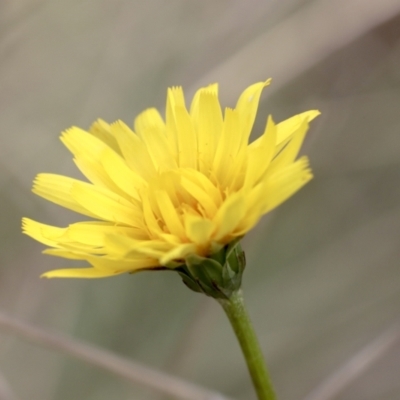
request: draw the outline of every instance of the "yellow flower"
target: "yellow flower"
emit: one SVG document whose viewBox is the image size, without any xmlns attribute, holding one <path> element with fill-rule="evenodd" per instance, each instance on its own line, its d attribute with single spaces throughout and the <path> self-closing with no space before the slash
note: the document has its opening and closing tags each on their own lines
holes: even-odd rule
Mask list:
<svg viewBox="0 0 400 400">
<path fill-rule="evenodd" d="M 91 220 L 72 224 L 65 228 L 46 225 L 27 218 L 23 218 L 23 232 L 49 247 L 44 253 L 75 260 L 85 260 L 91 267 L 55 270 L 45 273 L 45 277 L 67 277 L 94 278 L 163 267 L 174 268 L 185 263 L 185 259 L 194 255 L 205 257 L 219 251 L 222 247 L 243 236 L 267 213 L 294 194 L 312 178 L 306 157 L 296 158 L 308 128 L 308 123 L 320 113 L 314 109 L 275 124 L 269 116 L 263 136 L 248 144 L 262 89 L 269 84 L 269 80 L 249 86 L 241 95 L 234 109 L 226 108 L 223 114 L 219 101 L 217 84 L 197 90 L 188 112 L 181 87 L 168 88 L 165 122 L 156 109 L 147 109 L 134 120 L 134 132 L 120 120 L 110 125 L 100 119 L 94 123 L 88 132 L 74 126 L 62 134 L 61 140 L 72 153 L 77 166 L 90 182 L 86 182 L 54 174 L 39 174 L 35 179 L 33 192 L 50 201 L 91 218 Z"/>
</svg>

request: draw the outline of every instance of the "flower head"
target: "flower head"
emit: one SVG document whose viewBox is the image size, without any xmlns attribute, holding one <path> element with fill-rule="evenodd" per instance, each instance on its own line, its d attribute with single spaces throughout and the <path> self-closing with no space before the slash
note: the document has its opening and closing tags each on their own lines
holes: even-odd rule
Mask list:
<svg viewBox="0 0 400 400">
<path fill-rule="evenodd" d="M 72 224 L 65 228 L 46 225 L 24 217 L 23 232 L 49 247 L 45 253 L 70 259 L 87 261 L 91 267 L 55 270 L 45 273 L 45 277 L 68 277 L 91 278 L 109 276 L 146 269 L 177 268 L 192 256 L 208 257 L 244 235 L 253 228 L 260 218 L 294 194 L 312 178 L 306 157 L 296 158 L 308 128 L 308 123 L 320 113 L 314 110 L 297 115 L 277 124 L 269 117 L 263 134 L 250 144 L 249 139 L 263 88 L 269 84 L 269 80 L 249 86 L 241 95 L 234 109 L 227 108 L 222 112 L 218 97 L 218 85 L 211 85 L 197 91 L 187 111 L 182 87 L 168 88 L 165 122 L 156 109 L 151 108 L 141 113 L 135 120 L 133 130 L 121 121 L 109 124 L 101 120 L 96 121 L 88 132 L 74 126 L 62 134 L 61 140 L 74 156 L 74 161 L 89 182 L 53 174 L 39 174 L 35 179 L 33 192 L 46 199 L 90 218 L 90 220 Z"/>
</svg>

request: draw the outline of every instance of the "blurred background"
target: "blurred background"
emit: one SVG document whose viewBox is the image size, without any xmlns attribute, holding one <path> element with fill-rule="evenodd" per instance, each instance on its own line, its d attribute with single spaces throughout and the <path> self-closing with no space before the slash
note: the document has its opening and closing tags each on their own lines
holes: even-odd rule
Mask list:
<svg viewBox="0 0 400 400">
<path fill-rule="evenodd" d="M 60 227 L 81 218 L 30 193 L 32 180 L 38 172 L 51 172 L 80 177 L 70 155 L 58 139 L 60 132 L 74 124 L 86 129 L 98 116 L 110 122 L 120 118 L 130 124 L 139 112 L 153 105 L 163 111 L 167 86 L 183 84 L 188 100 L 200 85 L 219 82 L 222 103 L 233 106 L 239 93 L 251 83 L 273 77 L 272 85 L 264 92 L 253 136 L 260 135 L 268 113 L 277 121 L 309 109 L 320 109 L 322 114 L 312 125 L 303 152 L 309 155 L 316 178 L 294 197 L 266 218 L 244 239 L 248 265 L 243 284 L 249 308 L 280 399 L 285 400 L 392 400 L 400 398 L 400 338 L 398 326 L 400 314 L 399 240 L 400 216 L 400 2 L 396 0 L 161 0 L 0 0 L 0 311 L 42 328 L 69 335 L 241 400 L 256 399 L 241 354 L 224 314 L 215 301 L 189 291 L 175 274 L 147 272 L 101 280 L 41 280 L 38 275 L 50 269 L 71 266 L 69 261 L 41 255 L 42 246 L 20 233 L 20 222 L 22 215 Z M 3 394 L 3 400 L 90 400 L 167 399 L 161 395 L 59 353 L 25 341 L 0 329 L 0 381 L 14 394 Z M 390 332 L 396 333 L 373 358 L 368 358 L 375 345 Z M 365 367 L 356 375 L 347 374 L 350 361 Z M 333 392 L 323 394 L 319 389 L 336 377 Z"/>
</svg>

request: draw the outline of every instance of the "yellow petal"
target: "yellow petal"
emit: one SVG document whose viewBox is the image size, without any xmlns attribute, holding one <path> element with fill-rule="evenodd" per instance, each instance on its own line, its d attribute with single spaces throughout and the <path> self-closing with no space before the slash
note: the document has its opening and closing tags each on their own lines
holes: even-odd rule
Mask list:
<svg viewBox="0 0 400 400">
<path fill-rule="evenodd" d="M 209 93 L 218 97 L 218 83 L 214 83 L 202 88 L 198 89 L 195 93 L 192 100 L 190 108 L 190 115 L 196 119 L 197 121 L 198 117 L 198 116 L 200 100 L 201 95 L 205 93 Z"/>
<path fill-rule="evenodd" d="M 156 268 L 160 266 L 158 260 L 152 259 L 148 257 L 142 257 L 134 259 L 124 259 L 118 258 L 114 259 L 102 257 L 93 256 L 89 256 L 85 259 L 97 269 L 105 271 L 112 271 L 115 273 L 134 272 L 146 269 L 151 269 Z"/>
<path fill-rule="evenodd" d="M 242 145 L 238 150 L 233 162 L 231 163 L 226 175 L 226 180 L 225 178 L 224 185 L 226 186 L 226 190 L 231 193 L 239 191 L 243 187 L 247 166 L 248 161 L 247 146 Z"/>
<path fill-rule="evenodd" d="M 239 224 L 235 227 L 234 231 L 234 235 L 237 237 L 243 236 L 245 234 L 256 224 L 264 213 L 264 209 L 265 199 L 268 195 L 268 193 L 265 189 L 265 183 L 263 182 L 254 187 L 250 191 L 246 193 L 246 205 L 245 203 L 246 210 L 245 214 Z"/>
<path fill-rule="evenodd" d="M 237 111 L 231 109 L 227 109 L 226 108 L 222 134 L 218 143 L 213 165 L 213 171 L 215 172 L 219 182 L 223 185 L 225 185 L 230 176 L 230 174 L 232 167 L 235 163 L 235 158 L 241 147 L 245 145 L 243 136 L 240 128 L 239 115 Z"/>
<path fill-rule="evenodd" d="M 241 129 L 243 136 L 247 142 L 251 132 L 257 112 L 259 101 L 263 88 L 269 85 L 272 79 L 268 79 L 267 81 L 254 84 L 245 89 L 239 98 L 236 107 L 239 115 L 240 115 Z"/>
<path fill-rule="evenodd" d="M 207 215 L 211 218 L 215 215 L 217 211 L 217 207 L 212 198 L 206 191 L 197 185 L 192 181 L 182 176 L 181 182 L 182 186 L 186 190 L 198 201 L 202 208 L 206 211 Z"/>
<path fill-rule="evenodd" d="M 146 185 L 146 181 L 138 174 L 128 167 L 128 166 L 124 160 L 116 154 L 109 151 L 105 151 L 101 154 L 100 159 L 101 165 L 103 166 L 104 170 L 108 176 L 121 191 L 129 196 L 134 199 L 139 199 L 138 190 Z"/>
<path fill-rule="evenodd" d="M 289 198 L 302 187 L 311 180 L 313 176 L 309 167 L 309 162 L 307 157 L 303 157 L 291 164 L 277 173 L 267 180 L 265 187 L 265 194 L 270 193 L 270 195 L 265 197 L 265 201 L 263 213 L 269 212 Z"/>
<path fill-rule="evenodd" d="M 22 229 L 24 233 L 36 240 L 48 246 L 57 247 L 59 243 L 54 238 L 61 236 L 65 233 L 66 229 L 43 224 L 28 218 L 22 218 Z"/>
<path fill-rule="evenodd" d="M 159 224 L 150 202 L 150 199 L 147 191 L 141 193 L 143 212 L 143 216 L 145 223 L 145 228 L 149 233 L 150 237 L 157 237 L 163 232 Z"/>
<path fill-rule="evenodd" d="M 183 239 L 185 238 L 185 233 L 183 227 L 182 222 L 171 200 L 166 192 L 162 190 L 156 191 L 156 199 L 161 213 L 166 226 L 171 233 Z"/>
<path fill-rule="evenodd" d="M 72 127 L 63 132 L 60 139 L 63 143 L 75 156 L 79 156 L 81 154 L 85 154 L 90 160 L 95 161 L 97 160 L 97 156 L 106 148 L 109 148 L 105 143 L 96 137 L 81 129 L 77 127 Z"/>
<path fill-rule="evenodd" d="M 199 217 L 193 215 L 187 214 L 184 219 L 185 223 L 185 228 L 188 238 L 193 242 L 199 245 L 203 245 L 209 242 L 212 232 L 214 228 L 212 221 Z"/>
<path fill-rule="evenodd" d="M 266 172 L 267 175 L 272 176 L 276 172 L 283 168 L 294 161 L 297 156 L 299 152 L 304 139 L 309 127 L 308 122 L 305 118 L 296 131 L 294 132 L 290 141 L 282 150 L 272 161 L 269 167 Z"/>
<path fill-rule="evenodd" d="M 50 278 L 99 278 L 113 276 L 121 274 L 127 272 L 125 271 L 104 270 L 100 270 L 93 268 L 70 268 L 68 269 L 62 269 L 50 271 L 45 273 L 41 275 L 41 277 Z"/>
<path fill-rule="evenodd" d="M 112 134 L 110 125 L 101 119 L 96 120 L 90 128 L 89 132 L 94 136 L 102 141 L 109 147 L 115 151 L 116 153 L 121 154 L 119 146 L 115 138 Z"/>
<path fill-rule="evenodd" d="M 160 260 L 160 264 L 163 265 L 167 266 L 171 261 L 179 261 L 177 260 L 184 262 L 185 257 L 196 252 L 196 246 L 192 243 L 186 243 L 188 244 L 183 244 L 174 248 L 170 251 L 165 254 Z"/>
<path fill-rule="evenodd" d="M 214 220 L 214 225 L 216 229 L 213 235 L 213 239 L 216 241 L 223 241 L 227 237 L 228 237 L 232 234 L 236 227 L 240 222 L 244 215 L 246 210 L 245 204 L 245 200 L 244 196 L 240 193 L 236 193 L 230 197 L 225 201 L 219 210 Z"/>
<path fill-rule="evenodd" d="M 136 227 L 143 227 L 142 216 L 140 210 L 131 203 L 114 193 L 103 188 L 81 182 L 76 182 L 71 189 L 71 194 L 78 203 L 87 209 L 88 209 L 99 218 L 108 221 Z"/>
<path fill-rule="evenodd" d="M 125 236 L 114 234 L 108 234 L 105 239 L 105 249 L 109 255 L 113 254 L 113 257 L 129 260 L 134 259 L 144 259 L 143 255 L 154 259 L 158 259 L 165 252 L 170 250 L 173 246 L 170 244 L 160 240 L 138 240 Z"/>
<path fill-rule="evenodd" d="M 192 182 L 204 190 L 212 199 L 214 203 L 218 206 L 222 203 L 222 197 L 220 189 L 216 187 L 212 181 L 206 176 L 200 172 L 192 169 L 180 169 L 180 175 L 188 180 Z"/>
<path fill-rule="evenodd" d="M 104 255 L 104 248 L 83 243 L 66 240 L 64 241 L 62 237 L 59 241 L 60 248 L 56 248 L 48 249 L 44 250 L 43 253 L 61 257 L 73 259 L 77 259 L 81 260 L 86 258 L 83 256 L 90 255 Z"/>
<path fill-rule="evenodd" d="M 111 131 L 116 138 L 126 161 L 129 167 L 145 179 L 149 179 L 156 174 L 156 170 L 152 160 L 149 154 L 146 146 L 140 138 L 125 124 L 121 121 L 117 121 L 111 125 Z"/>
<path fill-rule="evenodd" d="M 85 242 L 84 237 L 80 242 L 68 235 L 69 228 L 60 228 L 39 223 L 25 218 L 23 221 L 23 232 L 44 244 L 55 248 L 57 249 L 46 249 L 44 253 L 75 259 L 82 259 L 82 256 L 77 257 L 75 253 L 71 255 L 71 252 L 77 251 L 82 252 L 82 251 L 96 254 L 101 254 L 101 250 L 98 248 L 102 245 L 102 241 L 99 240 L 93 244 Z"/>
<path fill-rule="evenodd" d="M 178 149 L 179 166 L 183 168 L 187 167 L 197 169 L 197 161 L 198 157 L 197 152 L 197 140 L 194 129 L 192 121 L 185 107 L 177 106 L 175 108 L 175 118 Z"/>
<path fill-rule="evenodd" d="M 223 122 L 222 112 L 216 91 L 203 89 L 198 95 L 198 107 L 197 114 L 193 116 L 194 122 L 196 129 L 198 140 L 198 148 L 199 170 L 208 175 L 212 169 L 212 165 L 218 142 L 222 132 Z"/>
<path fill-rule="evenodd" d="M 106 235 L 115 234 L 132 237 L 137 240 L 141 240 L 148 239 L 148 237 L 143 230 L 132 227 L 127 227 L 117 226 L 111 223 L 96 221 L 88 221 L 86 222 L 80 222 L 70 225 L 64 230 L 64 234 L 57 239 L 61 242 L 79 242 L 87 245 L 100 247 L 104 245 L 104 239 Z"/>
<path fill-rule="evenodd" d="M 166 116 L 166 132 L 167 140 L 173 153 L 175 159 L 178 160 L 178 138 L 176 122 L 175 113 L 176 107 L 181 107 L 185 108 L 185 101 L 182 88 L 180 87 L 173 87 L 168 89 L 167 93 Z"/>
<path fill-rule="evenodd" d="M 74 260 L 85 260 L 85 258 L 88 254 L 80 249 L 75 249 L 57 248 L 53 248 L 51 249 L 47 249 L 42 252 L 45 254 L 63 258 Z"/>
<path fill-rule="evenodd" d="M 54 174 L 40 174 L 35 178 L 32 192 L 48 200 L 71 210 L 90 217 L 96 218 L 96 214 L 87 209 L 77 202 L 71 195 L 71 190 L 73 185 L 81 181 L 71 178 Z"/>
<path fill-rule="evenodd" d="M 298 130 L 305 119 L 308 123 L 321 114 L 318 110 L 310 110 L 305 112 L 298 114 L 277 124 L 277 145 L 289 138 L 294 132 Z"/>
<path fill-rule="evenodd" d="M 135 130 L 145 144 L 153 162 L 157 170 L 161 172 L 170 169 L 177 168 L 177 163 L 175 159 L 166 135 L 166 128 L 165 124 L 157 110 L 153 109 L 148 109 L 140 114 L 135 120 L 134 127 L 135 125 Z"/>
<path fill-rule="evenodd" d="M 273 154 L 274 154 L 276 138 L 276 127 L 271 116 L 268 119 L 264 134 L 262 135 L 260 139 L 256 144 L 252 143 L 248 148 L 248 160 L 246 173 L 245 186 L 254 186 L 267 169 L 272 159 Z"/>
<path fill-rule="evenodd" d="M 153 192 L 152 195 L 156 197 L 154 190 L 164 190 L 168 195 L 172 202 L 175 207 L 179 207 L 179 205 L 185 194 L 181 189 L 180 180 L 180 176 L 179 172 L 175 170 L 166 172 L 156 177 L 149 182 L 149 191 Z"/>
<path fill-rule="evenodd" d="M 141 113 L 136 117 L 134 122 L 134 126 L 136 133 L 144 139 L 146 132 L 149 127 L 154 128 L 161 132 L 165 134 L 166 128 L 165 124 L 160 114 L 157 109 L 153 108 L 149 108 Z"/>
<path fill-rule="evenodd" d="M 120 194 L 124 195 L 104 170 L 104 168 L 100 162 L 100 156 L 105 151 L 115 154 L 116 157 L 119 157 L 109 146 L 96 137 L 76 127 L 73 127 L 62 133 L 61 140 L 64 144 L 72 153 L 75 157 L 74 161 L 83 174 L 94 184 L 100 186 L 107 188 Z"/>
</svg>

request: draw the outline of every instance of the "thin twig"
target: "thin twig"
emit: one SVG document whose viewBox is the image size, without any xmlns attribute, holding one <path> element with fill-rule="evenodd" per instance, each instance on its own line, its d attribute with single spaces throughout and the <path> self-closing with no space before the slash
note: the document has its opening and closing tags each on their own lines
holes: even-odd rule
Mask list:
<svg viewBox="0 0 400 400">
<path fill-rule="evenodd" d="M 366 346 L 352 357 L 334 373 L 330 376 L 329 376 L 306 397 L 305 400 L 329 400 L 333 399 L 347 387 L 364 372 L 394 344 L 400 337 L 400 326 L 395 326 L 381 334 L 372 342 Z"/>
<path fill-rule="evenodd" d="M 0 375 L 0 400 L 17 400 L 17 397 L 10 385 L 3 374 L 1 372 Z"/>
<path fill-rule="evenodd" d="M 142 385 L 164 394 L 170 395 L 177 399 L 188 400 L 229 400 L 229 398 L 216 392 L 213 392 L 175 377 L 159 372 L 117 355 L 111 352 L 62 335 L 49 332 L 13 318 L 0 312 L 0 329 L 9 332 L 29 341 L 56 350 L 113 373 L 133 383 Z"/>
</svg>

